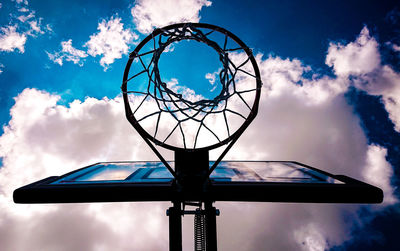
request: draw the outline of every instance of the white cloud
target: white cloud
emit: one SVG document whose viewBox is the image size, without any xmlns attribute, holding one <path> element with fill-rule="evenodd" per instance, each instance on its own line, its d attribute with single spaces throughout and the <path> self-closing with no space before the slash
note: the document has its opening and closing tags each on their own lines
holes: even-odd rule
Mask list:
<svg viewBox="0 0 400 251">
<path fill-rule="evenodd" d="M 42 30 L 41 23 L 42 19 L 38 19 L 40 20 L 36 20 L 30 21 L 28 22 L 31 28 L 29 32 L 31 33 L 29 34 L 43 34 L 46 32 Z"/>
<path fill-rule="evenodd" d="M 36 12 L 32 11 L 27 15 L 22 15 L 17 17 L 17 18 L 20 22 L 25 23 L 26 21 L 31 19 L 35 17 L 35 13 Z"/>
<path fill-rule="evenodd" d="M 83 66 L 83 64 L 82 59 L 87 57 L 88 55 L 84 51 L 77 49 L 72 46 L 72 39 L 69 39 L 71 40 L 61 42 L 62 50 L 58 52 L 50 53 L 46 52 L 50 60 L 62 66 L 64 60 L 73 62 L 74 64 L 78 64 L 79 66 Z"/>
<path fill-rule="evenodd" d="M 296 160 L 335 174 L 342 174 L 370 182 L 365 174 L 379 173 L 384 179 L 375 184 L 382 188 L 388 198 L 388 204 L 393 204 L 393 189 L 389 181 L 392 174 L 392 168 L 384 159 L 386 154 L 385 149 L 374 155 L 379 164 L 371 170 L 370 158 L 372 146 L 368 146 L 366 137 L 356 116 L 344 97 L 345 92 L 350 83 L 349 79 L 320 76 L 310 79 L 304 78 L 303 73 L 312 70 L 297 60 L 283 59 L 276 57 L 270 57 L 265 60 L 258 59 L 264 85 L 262 91 L 261 101 L 258 116 L 236 145 L 228 155 L 227 159 L 256 159 L 279 160 L 285 159 Z M 267 246 L 273 250 L 325 250 L 350 238 L 352 224 L 360 220 L 357 215 L 358 206 L 342 205 L 279 204 L 262 206 L 238 204 L 234 204 L 222 209 L 223 215 L 228 214 L 221 222 L 219 231 L 226 231 L 225 237 L 231 239 L 230 243 L 224 243 L 223 249 L 232 250 L 246 242 L 242 250 L 262 250 Z M 231 219 L 239 214 L 252 216 L 234 223 Z M 346 221 L 343 217 L 344 213 L 350 215 Z"/>
<path fill-rule="evenodd" d="M 389 41 L 384 44 L 386 45 L 395 52 L 400 52 L 400 46 L 396 44 Z"/>
<path fill-rule="evenodd" d="M 175 48 L 174 43 L 169 44 L 164 50 L 163 53 L 172 52 L 176 49 Z"/>
<path fill-rule="evenodd" d="M 199 12 L 203 6 L 211 6 L 211 1 L 205 0 L 191 0 L 187 1 L 177 0 L 140 0 L 135 2 L 135 4 L 131 11 L 136 28 L 140 33 L 150 33 L 155 27 L 160 28 L 169 24 L 183 22 L 198 22 L 200 19 Z"/>
<path fill-rule="evenodd" d="M 88 54 L 94 57 L 98 55 L 102 56 L 100 63 L 104 68 L 106 70 L 110 64 L 114 63 L 114 60 L 122 57 L 122 54 L 128 53 L 129 46 L 127 45 L 134 40 L 138 38 L 138 36 L 130 30 L 123 28 L 123 23 L 121 23 L 121 18 L 116 17 L 112 17 L 109 21 L 103 19 L 98 25 L 98 33 L 94 34 L 90 36 L 90 40 L 86 42 L 84 46 L 88 47 Z"/>
<path fill-rule="evenodd" d="M 209 82 L 211 86 L 211 88 L 206 88 L 210 90 L 210 92 L 213 92 L 217 89 L 218 85 L 214 83 L 217 79 L 217 77 L 219 73 L 222 70 L 220 69 L 212 73 L 206 73 L 205 77 Z"/>
<path fill-rule="evenodd" d="M 56 104 L 60 97 L 33 89 L 26 89 L 16 99 L 16 103 L 11 111 L 12 118 L 0 140 L 0 154 L 3 158 L 3 166 L 0 170 L 0 204 L 3 222 L 0 226 L 0 232 L 8 231 L 11 236 L 1 242 L 15 250 L 24 250 L 28 248 L 51 249 L 54 242 L 63 243 L 64 250 L 73 249 L 94 250 L 97 242 L 91 232 L 96 227 L 96 236 L 104 236 L 99 244 L 105 249 L 125 250 L 134 246 L 139 249 L 158 250 L 167 248 L 167 218 L 164 211 L 169 204 L 116 204 L 31 206 L 11 204 L 12 189 L 47 176 L 61 174 L 88 164 L 105 160 L 125 160 L 154 159 L 155 157 L 125 119 L 121 97 L 99 100 L 88 97 L 84 102 L 74 101 L 67 107 Z M 332 93 L 326 98 L 317 102 L 303 102 L 320 82 L 295 84 L 304 79 L 297 73 L 308 69 L 295 60 L 284 60 L 271 57 L 259 63 L 264 81 L 270 85 L 264 84 L 259 115 L 229 155 L 231 159 L 294 159 L 337 174 L 345 174 L 368 181 L 366 174 L 382 174 L 385 179 L 378 184 L 386 186 L 389 197 L 391 191 L 389 182 L 391 166 L 381 161 L 386 152 L 382 148 L 373 155 L 382 164 L 374 165 L 372 172 L 368 161 L 370 148 L 357 118 L 341 93 Z M 305 250 L 339 244 L 351 237 L 350 232 L 353 222 L 348 217 L 358 222 L 356 205 L 217 203 L 222 212 L 218 222 L 220 250 L 233 250 L 239 245 L 244 250 L 262 250 L 266 245 L 275 250 Z M 76 240 L 73 245 L 65 242 L 64 234 Z M 239 220 L 232 220 L 239 214 L 251 216 Z M 192 248 L 192 243 L 185 242 L 185 248 Z M 9 238 L 23 240 L 15 244 Z M 65 233 L 66 221 L 70 230 Z M 285 81 L 289 81 L 286 87 L 281 87 Z M 20 233 L 23 226 L 25 235 Z M 342 214 L 349 215 L 345 220 Z M 283 66 L 287 71 L 280 71 Z M 279 95 L 274 89 L 279 88 Z M 85 231 L 79 230 L 84 225 Z"/>
<path fill-rule="evenodd" d="M 341 78 L 349 79 L 351 75 L 351 83 L 358 88 L 365 91 L 371 95 L 382 96 L 382 100 L 397 131 L 400 132 L 400 74 L 392 69 L 389 65 L 385 65 L 381 63 L 378 43 L 374 38 L 370 36 L 367 27 L 364 27 L 355 42 L 351 42 L 345 45 L 331 43 L 327 54 L 326 63 L 333 68 L 336 74 Z"/>
<path fill-rule="evenodd" d="M 48 54 L 49 59 L 55 63 L 59 64 L 61 67 L 63 64 L 63 56 L 56 52 L 52 53 L 50 53 L 46 51 L 47 56 Z"/>
<path fill-rule="evenodd" d="M 374 38 L 370 36 L 368 28 L 364 27 L 355 42 L 351 42 L 346 45 L 331 43 L 328 50 L 328 54 L 326 58 L 326 64 L 333 67 L 335 72 L 339 76 L 345 76 L 353 74 L 356 75 L 360 75 L 371 72 L 379 67 L 381 60 L 377 42 Z"/>
<path fill-rule="evenodd" d="M 219 72 L 215 72 L 213 73 L 207 73 L 205 76 L 206 79 L 209 80 L 210 84 L 213 85 L 214 85 L 216 78 L 216 74 Z"/>
<path fill-rule="evenodd" d="M 1 218 L 0 227 L 0 241 L 4 250 L 111 250 L 131 250 L 132 246 L 141 250 L 166 250 L 168 236 L 163 232 L 168 220 L 165 216 L 165 210 L 169 205 L 152 204 L 150 208 L 145 204 L 137 203 L 67 205 L 17 205 L 12 202 L 12 192 L 15 188 L 45 176 L 61 174 L 93 162 L 110 160 L 150 159 L 156 157 L 151 152 L 138 150 L 148 148 L 125 119 L 121 97 L 112 100 L 87 98 L 84 102 L 75 101 L 68 107 L 56 105 L 60 97 L 33 89 L 26 89 L 15 99 L 16 103 L 11 110 L 12 119 L 0 139 L 0 153 L 3 165 L 0 169 L 0 211 Z M 154 243 L 148 243 L 152 238 Z"/>
<path fill-rule="evenodd" d="M 45 30 L 46 30 L 51 33 L 52 31 L 53 33 L 52 26 L 49 24 L 47 24 L 45 28 Z"/>
<path fill-rule="evenodd" d="M 18 16 L 14 14 L 9 15 L 13 18 L 14 18 L 20 22 L 19 24 L 16 24 L 17 28 L 23 30 L 23 33 L 30 36 L 34 37 L 39 34 L 43 34 L 48 31 L 52 31 L 50 26 L 49 24 L 43 25 L 42 24 L 43 18 L 41 17 L 36 17 L 36 13 L 35 10 L 33 10 L 29 9 L 27 1 L 16 1 L 16 7 L 18 12 L 20 12 L 19 16 Z"/>
<path fill-rule="evenodd" d="M 21 22 L 18 26 L 20 28 L 24 30 L 24 34 L 34 37 L 35 37 L 40 34 L 43 34 L 47 32 L 52 32 L 51 28 L 49 24 L 44 25 L 42 24 L 43 20 L 43 18 L 39 17 L 40 18 L 36 18 L 35 13 L 35 11 L 31 11 L 28 9 L 24 8 L 23 14 L 24 13 L 28 13 L 29 11 L 29 14 L 24 14 L 16 18 Z"/>
<path fill-rule="evenodd" d="M 21 12 L 28 12 L 29 10 L 29 9 L 25 7 L 18 8 L 18 11 Z"/>
<path fill-rule="evenodd" d="M 25 49 L 25 45 L 28 37 L 35 37 L 39 34 L 43 34 L 47 31 L 51 31 L 51 27 L 47 24 L 44 29 L 42 23 L 43 18 L 35 18 L 35 11 L 29 10 L 28 6 L 28 1 L 20 0 L 16 0 L 16 7 L 21 16 L 16 16 L 12 13 L 9 15 L 11 19 L 8 26 L 0 27 L 0 51 L 13 52 L 17 50 L 21 53 L 24 53 Z"/>
<path fill-rule="evenodd" d="M 264 60 L 258 57 L 263 85 L 259 114 L 251 126 L 252 129 L 244 133 L 248 136 L 239 139 L 243 148 L 237 150 L 242 154 L 231 156 L 240 159 L 296 159 L 322 168 L 326 170 L 338 171 L 361 177 L 358 170 L 352 169 L 346 170 L 346 166 L 360 166 L 366 151 L 366 140 L 359 123 L 358 118 L 353 115 L 351 108 L 347 104 L 343 95 L 346 90 L 346 84 L 340 79 L 330 78 L 326 76 L 312 80 L 303 77 L 303 73 L 310 70 L 308 66 L 303 66 L 299 60 L 282 59 L 278 57 L 270 57 Z M 334 158 L 339 153 L 343 158 Z M 352 156 L 359 156 L 358 160 Z M 262 146 L 263 151 L 258 150 Z M 341 89 L 336 86 L 343 86 Z"/>
<path fill-rule="evenodd" d="M 296 230 L 294 234 L 295 238 L 299 243 L 303 243 L 302 248 L 302 250 L 319 251 L 323 251 L 327 249 L 328 247 L 325 238 L 322 233 L 322 231 L 312 224 L 311 224 L 304 226 L 297 230 Z"/>
<path fill-rule="evenodd" d="M 396 44 L 392 44 L 392 49 L 397 52 L 400 52 L 400 46 Z"/>
<path fill-rule="evenodd" d="M 0 139 L 0 154 L 3 158 L 3 166 L 0 171 L 0 242 L 6 250 L 51 250 L 58 246 L 62 250 L 129 250 L 133 246 L 139 250 L 165 250 L 168 246 L 168 218 L 164 215 L 168 204 L 121 203 L 72 205 L 16 205 L 12 203 L 11 193 L 15 188 L 47 176 L 60 174 L 94 162 L 120 160 L 148 160 L 156 158 L 126 120 L 121 97 L 100 100 L 88 97 L 85 101 L 74 101 L 68 107 L 56 104 L 60 97 L 33 89 L 25 89 L 15 100 L 15 104 L 11 110 L 11 119 Z M 304 77 L 304 73 L 312 71 L 310 67 L 303 65 L 300 60 L 275 57 L 263 58 L 257 55 L 263 82 L 259 114 L 228 155 L 228 159 L 296 160 L 336 174 L 348 175 L 380 186 L 385 192 L 386 199 L 384 206 L 395 203 L 390 179 L 393 174 L 392 167 L 385 161 L 386 149 L 368 144 L 359 120 L 346 100 L 344 94 L 351 81 L 345 77 L 314 76 L 310 79 Z M 324 250 L 351 238 L 351 229 L 362 220 L 357 213 L 361 206 L 336 204 L 228 203 L 216 203 L 222 213 L 218 220 L 219 250 L 263 250 L 267 247 L 272 250 Z M 193 228 L 191 218 L 185 217 L 184 233 Z M 184 248 L 193 249 L 192 243 L 186 241 L 190 236 L 184 240 Z M 398 74 L 387 70 L 386 74 Z"/>
<path fill-rule="evenodd" d="M 391 185 L 391 178 L 393 175 L 393 170 L 390 164 L 386 161 L 387 149 L 376 145 L 369 145 L 367 153 L 366 167 L 363 173 L 363 177 L 364 177 L 366 181 L 373 185 L 380 187 L 384 192 L 384 204 L 393 204 L 397 202 L 397 198 L 393 194 L 393 188 Z"/>
<path fill-rule="evenodd" d="M 18 4 L 23 4 L 28 5 L 28 1 L 26 0 L 12 0 L 14 1 Z"/>
<path fill-rule="evenodd" d="M 372 95 L 376 95 L 381 96 L 384 105 L 389 114 L 389 117 L 394 124 L 396 131 L 400 132 L 400 73 L 394 71 L 390 66 L 386 65 L 381 65 L 379 69 L 372 73 L 365 76 L 358 76 L 354 81 L 355 86 L 363 90 Z"/>
<path fill-rule="evenodd" d="M 40 18 L 36 18 L 36 13 L 34 10 L 30 10 L 28 7 L 28 3 L 26 2 L 18 2 L 17 0 L 18 5 L 22 3 L 22 7 L 17 5 L 17 11 L 22 13 L 18 16 L 11 15 L 16 18 L 20 23 L 18 27 L 25 30 L 24 33 L 30 36 L 34 37 L 39 34 L 43 34 L 47 31 L 52 31 L 46 28 L 48 28 L 49 24 L 48 24 L 43 28 L 42 22 L 44 18 L 38 17 Z"/>
<path fill-rule="evenodd" d="M 311 71 L 311 67 L 303 65 L 301 61 L 297 59 L 283 59 L 279 57 L 275 57 L 269 56 L 266 60 L 262 60 L 262 54 L 257 55 L 257 60 L 261 66 L 260 68 L 264 87 L 263 91 L 271 97 L 279 97 L 288 93 L 292 93 L 298 98 L 304 98 L 302 102 L 310 104 L 320 104 L 330 100 L 345 92 L 349 85 L 348 79 L 334 78 L 326 76 L 322 76 L 314 74 L 311 79 L 304 77 L 304 74 Z"/>
<path fill-rule="evenodd" d="M 26 42 L 27 38 L 25 34 L 18 33 L 16 30 L 16 26 L 11 26 L 1 27 L 0 42 L 0 51 L 3 51 L 12 52 L 16 49 L 17 49 L 22 53 L 24 53 L 24 46 Z"/>
<path fill-rule="evenodd" d="M 211 86 L 211 88 L 207 88 L 210 92 L 214 92 L 217 89 L 218 85 L 219 84 L 215 84 L 217 79 L 218 79 L 218 74 L 220 73 L 221 69 L 218 69 L 217 71 L 210 73 L 206 73 L 205 77 L 209 82 Z M 219 83 L 218 80 L 217 83 Z"/>
</svg>

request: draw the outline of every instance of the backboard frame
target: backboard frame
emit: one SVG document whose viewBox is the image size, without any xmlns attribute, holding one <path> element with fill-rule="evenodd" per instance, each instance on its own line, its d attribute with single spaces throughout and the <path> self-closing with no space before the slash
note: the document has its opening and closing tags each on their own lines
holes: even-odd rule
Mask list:
<svg viewBox="0 0 400 251">
<path fill-rule="evenodd" d="M 317 172 L 342 182 L 344 184 L 324 183 L 263 182 L 239 181 L 216 181 L 211 178 L 202 190 L 181 190 L 174 177 L 164 182 L 118 182 L 66 183 L 52 184 L 54 182 L 96 165 L 118 163 L 139 163 L 134 161 L 101 162 L 78 169 L 60 176 L 52 176 L 22 187 L 15 190 L 13 195 L 15 203 L 79 203 L 102 202 L 128 202 L 151 201 L 222 201 L 275 202 L 312 203 L 380 203 L 383 199 L 383 191 L 376 187 L 344 175 L 335 175 L 295 161 L 286 161 Z M 265 161 L 225 161 L 230 163 L 235 162 L 246 163 L 263 162 Z"/>
</svg>

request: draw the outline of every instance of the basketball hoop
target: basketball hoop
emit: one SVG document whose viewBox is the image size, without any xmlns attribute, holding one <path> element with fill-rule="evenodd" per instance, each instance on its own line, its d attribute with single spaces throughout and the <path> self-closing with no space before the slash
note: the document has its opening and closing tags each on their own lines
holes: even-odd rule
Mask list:
<svg viewBox="0 0 400 251">
<path fill-rule="evenodd" d="M 213 25 L 193 23 L 181 23 L 172 25 L 156 30 L 143 40 L 130 55 L 124 74 L 122 88 L 127 118 L 140 135 L 158 145 L 171 150 L 210 150 L 231 142 L 238 138 L 255 117 L 257 113 L 261 89 L 261 81 L 258 67 L 251 50 L 238 38 L 227 30 Z M 218 55 L 222 66 L 219 70 L 217 83 L 221 86 L 221 92 L 212 99 L 191 100 L 187 95 L 180 93 L 175 89 L 167 84 L 163 78 L 158 65 L 160 57 L 169 46 L 184 40 L 190 40 L 203 43 L 212 48 Z M 166 124 L 170 126 L 169 132 L 163 135 L 160 134 L 160 126 Z M 150 112 L 142 113 L 140 112 L 150 106 L 156 108 Z M 213 124 L 217 120 L 224 123 L 221 131 L 221 123 L 217 129 Z M 239 57 L 244 59 L 240 62 L 234 59 Z M 137 100 L 139 95 L 141 100 Z M 149 126 L 148 121 L 152 121 Z M 237 102 L 233 103 L 234 98 Z M 140 77 L 142 82 L 138 81 Z"/>
</svg>

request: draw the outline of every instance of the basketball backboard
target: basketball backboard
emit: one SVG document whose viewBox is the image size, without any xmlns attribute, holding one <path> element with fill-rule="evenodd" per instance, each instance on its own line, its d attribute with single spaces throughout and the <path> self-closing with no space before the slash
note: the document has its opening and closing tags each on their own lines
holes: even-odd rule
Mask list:
<svg viewBox="0 0 400 251">
<path fill-rule="evenodd" d="M 353 203 L 378 203 L 382 201 L 383 195 L 382 191 L 378 188 L 342 175 L 334 175 L 297 162 L 289 161 L 222 161 L 211 174 L 209 183 L 207 188 L 201 191 L 182 192 L 176 184 L 174 178 L 162 162 L 150 162 L 139 161 L 135 162 L 102 162 L 79 169 L 61 176 L 53 176 L 20 188 L 14 192 L 14 201 L 18 203 L 59 203 L 92 202 L 139 201 L 169 201 L 178 200 L 193 201 L 197 200 L 228 201 L 292 202 Z M 173 167 L 175 162 L 167 162 Z M 209 162 L 212 167 L 213 162 Z"/>
</svg>

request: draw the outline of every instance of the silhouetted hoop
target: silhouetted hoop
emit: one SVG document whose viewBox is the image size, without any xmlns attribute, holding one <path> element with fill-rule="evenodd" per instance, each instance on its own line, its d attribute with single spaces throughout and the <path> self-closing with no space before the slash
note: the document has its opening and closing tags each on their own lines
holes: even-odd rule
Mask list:
<svg viewBox="0 0 400 251">
<path fill-rule="evenodd" d="M 262 82 L 257 64 L 251 50 L 237 37 L 229 31 L 214 25 L 198 23 L 179 23 L 156 29 L 140 43 L 130 55 L 125 70 L 121 89 L 123 94 L 127 119 L 143 138 L 148 139 L 158 145 L 171 150 L 211 150 L 238 138 L 256 116 L 259 102 Z M 200 42 L 209 46 L 218 53 L 222 66 L 219 70 L 218 82 L 221 86 L 221 92 L 212 99 L 194 97 L 188 88 L 178 87 L 170 84 L 162 78 L 158 65 L 161 54 L 169 51 L 170 46 L 183 40 L 190 40 Z"/>
</svg>

